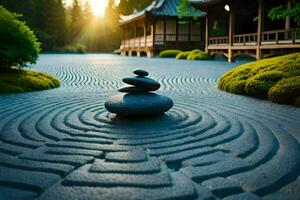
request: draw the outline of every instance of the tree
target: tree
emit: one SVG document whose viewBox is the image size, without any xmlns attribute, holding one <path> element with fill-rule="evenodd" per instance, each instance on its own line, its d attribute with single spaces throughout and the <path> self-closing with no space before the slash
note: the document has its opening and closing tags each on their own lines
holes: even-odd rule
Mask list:
<svg viewBox="0 0 300 200">
<path fill-rule="evenodd" d="M 86 1 L 85 6 L 84 4 L 83 15 L 84 21 L 88 23 L 93 19 L 93 15 L 91 6 L 90 1 Z"/>
<path fill-rule="evenodd" d="M 273 20 L 282 20 L 286 18 L 286 17 L 290 17 L 294 19 L 294 22 L 298 25 L 300 25 L 300 4 L 299 0 L 295 0 L 291 3 L 293 3 L 292 8 L 290 9 L 286 6 L 288 5 L 281 5 L 273 8 L 269 11 L 268 16 L 269 17 Z"/>
<path fill-rule="evenodd" d="M 75 42 L 76 39 L 80 34 L 82 30 L 84 24 L 83 15 L 83 10 L 79 1 L 78 0 L 74 0 L 72 6 L 70 13 L 72 21 L 71 30 L 71 34 L 72 42 Z"/>
<path fill-rule="evenodd" d="M 22 16 L 10 12 L 1 6 L 0 7 L 0 46 L 0 69 L 9 68 L 7 67 L 15 66 L 26 67 L 28 63 L 35 63 L 38 57 L 40 50 L 40 44 L 37 40 L 36 36 L 34 34 L 26 24 L 18 19 Z"/>
<path fill-rule="evenodd" d="M 177 10 L 181 17 L 188 16 L 189 16 L 190 12 L 191 6 L 190 2 L 186 0 L 179 0 L 180 4 L 177 8 Z"/>
</svg>

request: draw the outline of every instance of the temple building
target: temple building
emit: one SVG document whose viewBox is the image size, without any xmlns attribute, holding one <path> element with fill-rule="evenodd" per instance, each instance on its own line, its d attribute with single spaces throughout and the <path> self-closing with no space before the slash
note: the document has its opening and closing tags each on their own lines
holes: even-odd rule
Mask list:
<svg viewBox="0 0 300 200">
<path fill-rule="evenodd" d="M 124 33 L 122 43 L 120 49 L 121 55 L 138 56 L 145 56 L 152 57 L 156 54 L 165 49 L 173 49 L 188 50 L 198 48 L 204 48 L 204 42 L 205 36 L 204 32 L 205 24 L 204 17 L 205 13 L 195 8 L 191 8 L 188 15 L 180 19 L 177 9 L 178 4 L 179 6 L 179 0 L 154 0 L 152 4 L 142 10 L 135 12 L 131 15 L 127 16 L 121 16 L 120 23 Z"/>
<path fill-rule="evenodd" d="M 253 57 L 258 60 L 283 53 L 291 52 L 300 50 L 300 30 L 288 16 L 285 20 L 272 20 L 267 16 L 270 9 L 279 5 L 287 5 L 288 9 L 293 7 L 292 0 L 190 0 L 193 6 L 206 13 L 205 20 L 205 50 L 213 55 L 220 54 L 225 55 L 230 63 L 237 55 L 245 55 Z"/>
</svg>

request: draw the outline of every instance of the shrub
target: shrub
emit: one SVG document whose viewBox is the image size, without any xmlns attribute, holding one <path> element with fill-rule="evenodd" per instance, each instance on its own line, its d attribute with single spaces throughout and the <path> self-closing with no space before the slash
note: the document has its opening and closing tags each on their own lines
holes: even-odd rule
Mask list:
<svg viewBox="0 0 300 200">
<path fill-rule="evenodd" d="M 182 52 L 178 54 L 177 53 L 176 59 L 180 60 L 181 59 L 187 59 L 188 56 L 190 52 Z"/>
<path fill-rule="evenodd" d="M 208 54 L 204 53 L 200 53 L 196 54 L 189 54 L 188 59 L 189 60 L 210 60 L 211 58 Z"/>
<path fill-rule="evenodd" d="M 253 96 L 266 98 L 269 90 L 272 87 L 280 80 L 284 77 L 284 73 L 279 71 L 268 71 L 270 72 L 265 72 L 257 74 L 246 81 L 245 90 L 246 90 L 246 94 L 249 95 Z"/>
<path fill-rule="evenodd" d="M 177 55 L 178 54 L 182 52 L 183 51 L 177 50 L 164 50 L 160 52 L 159 57 L 164 58 L 175 58 Z"/>
<path fill-rule="evenodd" d="M 59 52 L 74 53 L 85 53 L 87 48 L 86 47 L 85 45 L 80 43 L 75 43 L 77 44 L 73 44 L 67 45 L 60 49 L 58 49 Z"/>
<path fill-rule="evenodd" d="M 299 105 L 300 100 L 298 99 L 299 93 L 299 88 L 300 83 L 299 79 L 300 75 L 300 53 L 296 53 L 288 55 L 282 56 L 266 59 L 242 65 L 236 68 L 231 70 L 222 76 L 218 83 L 218 87 L 221 89 L 232 93 L 248 95 L 259 97 L 267 98 L 274 102 L 281 103 L 285 103 Z"/>
<path fill-rule="evenodd" d="M 276 84 L 276 85 L 271 88 L 268 94 L 270 100 L 277 103 L 287 103 L 292 104 L 299 105 L 300 101 L 300 76 L 295 76 L 297 77 L 292 77 L 283 79 Z"/>
<path fill-rule="evenodd" d="M 200 50 L 196 49 L 190 52 L 189 53 L 187 57 L 187 60 L 206 60 L 210 59 L 210 56 L 206 53 Z"/>
<path fill-rule="evenodd" d="M 18 20 L 19 15 L 10 12 L 1 6 L 0 7 L 0 45 L 1 43 L 0 50 L 0 68 L 7 68 L 12 66 L 16 66 L 25 67 L 27 63 L 35 63 L 38 57 L 40 50 L 40 43 L 38 43 L 35 35 L 25 23 Z"/>
</svg>

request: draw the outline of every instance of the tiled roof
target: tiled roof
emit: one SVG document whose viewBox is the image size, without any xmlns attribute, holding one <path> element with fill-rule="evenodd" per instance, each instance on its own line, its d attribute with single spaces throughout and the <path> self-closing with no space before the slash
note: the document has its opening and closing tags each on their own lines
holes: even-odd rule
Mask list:
<svg viewBox="0 0 300 200">
<path fill-rule="evenodd" d="M 190 3 L 193 4 L 204 6 L 218 3 L 223 1 L 225 0 L 189 0 Z"/>
<path fill-rule="evenodd" d="M 122 15 L 120 16 L 121 20 L 120 21 L 121 23 L 125 23 L 130 21 L 134 21 L 138 19 L 143 18 L 146 14 L 150 14 L 152 16 L 168 16 L 175 17 L 179 16 L 179 14 L 176 8 L 180 5 L 179 0 L 154 0 L 153 3 L 144 9 L 127 16 Z M 205 16 L 203 12 L 194 8 L 190 8 L 190 17 L 198 17 Z"/>
</svg>

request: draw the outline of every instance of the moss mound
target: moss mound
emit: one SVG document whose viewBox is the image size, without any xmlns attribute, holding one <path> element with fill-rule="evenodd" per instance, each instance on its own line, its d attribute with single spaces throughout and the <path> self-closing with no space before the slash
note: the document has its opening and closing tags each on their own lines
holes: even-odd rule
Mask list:
<svg viewBox="0 0 300 200">
<path fill-rule="evenodd" d="M 60 84 L 59 80 L 49 75 L 44 73 L 26 70 L 14 69 L 5 69 L 0 72 L 0 93 L 16 93 L 33 91 L 49 89 L 55 88 L 60 86 Z"/>
<path fill-rule="evenodd" d="M 258 61 L 242 65 L 228 72 L 219 80 L 218 87 L 223 90 L 233 93 L 253 96 L 263 98 L 267 98 L 272 101 L 277 103 L 288 104 L 292 104 L 300 106 L 300 53 L 296 53 L 287 55 L 271 58 Z"/>
<path fill-rule="evenodd" d="M 164 58 L 175 58 L 177 55 L 178 54 L 182 52 L 183 51 L 177 50 L 163 50 L 165 51 L 161 51 L 159 55 L 159 57 Z"/>
</svg>

